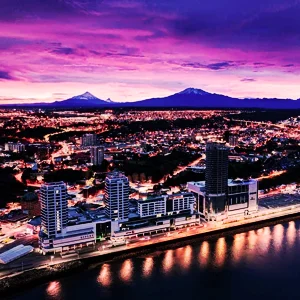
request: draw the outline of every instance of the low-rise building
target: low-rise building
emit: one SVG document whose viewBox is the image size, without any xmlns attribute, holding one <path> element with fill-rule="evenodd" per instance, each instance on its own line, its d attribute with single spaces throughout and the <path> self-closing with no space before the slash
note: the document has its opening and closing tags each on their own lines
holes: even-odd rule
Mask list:
<svg viewBox="0 0 300 300">
<path fill-rule="evenodd" d="M 168 198 L 167 205 L 167 210 L 168 214 L 173 213 L 171 214 L 179 213 L 183 213 L 188 212 L 193 213 L 195 205 L 195 196 L 191 193 L 177 193 L 172 195 L 171 194 Z"/>
<path fill-rule="evenodd" d="M 230 217 L 243 214 L 243 215 L 247 215 L 257 211 L 258 209 L 258 181 L 253 179 L 245 180 L 234 180 L 230 179 L 232 180 L 228 180 L 228 184 L 227 207 L 227 216 Z"/>
<path fill-rule="evenodd" d="M 165 196 L 152 197 L 145 200 L 139 200 L 138 203 L 138 213 L 141 218 L 156 216 L 158 216 L 157 217 L 166 215 L 167 209 L 167 195 L 163 195 Z"/>
<path fill-rule="evenodd" d="M 33 192 L 28 192 L 22 197 L 21 202 L 21 206 L 23 213 L 27 214 L 29 218 L 32 218 L 36 216 L 40 216 L 41 214 L 41 206 L 37 194 Z"/>
<path fill-rule="evenodd" d="M 195 198 L 193 193 L 183 192 L 173 194 L 150 197 L 145 200 L 138 200 L 138 214 L 140 219 L 121 222 L 112 222 L 111 231 L 112 229 L 111 235 L 112 239 L 136 237 L 146 234 L 154 234 L 156 233 L 193 225 L 199 224 L 200 221 L 199 214 L 195 212 Z"/>
<path fill-rule="evenodd" d="M 9 142 L 5 144 L 5 151 L 8 151 L 17 152 L 17 153 L 25 151 L 25 145 L 21 143 L 18 142 L 18 143 Z"/>
</svg>

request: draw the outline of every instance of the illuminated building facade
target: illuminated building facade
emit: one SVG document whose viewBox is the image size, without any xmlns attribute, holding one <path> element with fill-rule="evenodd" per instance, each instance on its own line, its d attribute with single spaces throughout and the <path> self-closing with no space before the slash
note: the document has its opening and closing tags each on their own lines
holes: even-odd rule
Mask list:
<svg viewBox="0 0 300 300">
<path fill-rule="evenodd" d="M 106 216 L 113 221 L 124 220 L 128 219 L 129 209 L 129 181 L 127 177 L 123 173 L 119 172 L 113 172 L 108 174 L 105 180 L 105 208 Z"/>
<path fill-rule="evenodd" d="M 50 238 L 55 238 L 59 234 L 61 234 L 63 229 L 67 226 L 68 216 L 67 190 L 65 182 L 54 182 L 52 183 L 47 183 L 42 185 L 40 191 L 41 212 L 42 222 L 42 231 Z"/>
<path fill-rule="evenodd" d="M 222 215 L 225 211 L 227 193 L 228 177 L 228 159 L 229 149 L 222 144 L 216 143 L 208 143 L 206 146 L 206 167 L 205 180 L 206 202 L 206 208 L 208 213 L 214 215 Z"/>
<path fill-rule="evenodd" d="M 104 147 L 100 146 L 94 146 L 90 148 L 91 158 L 91 163 L 94 165 L 101 165 L 104 159 Z"/>
<path fill-rule="evenodd" d="M 81 138 L 81 146 L 83 147 L 96 146 L 97 144 L 97 135 L 95 134 L 84 134 Z"/>
</svg>

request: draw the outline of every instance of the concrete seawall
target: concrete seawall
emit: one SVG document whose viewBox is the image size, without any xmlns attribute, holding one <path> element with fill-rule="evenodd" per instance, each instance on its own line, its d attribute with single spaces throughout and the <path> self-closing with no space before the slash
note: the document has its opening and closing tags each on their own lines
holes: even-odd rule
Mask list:
<svg viewBox="0 0 300 300">
<path fill-rule="evenodd" d="M 158 250 L 160 251 L 193 243 L 197 243 L 202 240 L 215 239 L 221 236 L 231 235 L 250 230 L 258 229 L 265 226 L 271 226 L 283 222 L 300 219 L 300 211 L 295 212 L 291 211 L 289 215 L 275 216 L 269 216 L 268 219 L 261 220 L 240 224 L 228 225 L 228 227 L 217 228 L 207 231 L 179 237 L 175 239 L 161 241 L 134 248 L 121 249 L 117 251 L 112 252 L 85 258 L 81 258 L 73 261 L 58 264 L 51 266 L 46 266 L 18 273 L 18 274 L 4 278 L 0 280 L 0 291 L 1 295 L 15 293 L 17 289 L 26 289 L 52 280 L 56 280 L 62 277 L 67 276 L 76 272 L 86 270 L 91 267 L 95 267 L 99 264 L 106 262 L 128 258 L 143 254 L 147 254 Z"/>
</svg>

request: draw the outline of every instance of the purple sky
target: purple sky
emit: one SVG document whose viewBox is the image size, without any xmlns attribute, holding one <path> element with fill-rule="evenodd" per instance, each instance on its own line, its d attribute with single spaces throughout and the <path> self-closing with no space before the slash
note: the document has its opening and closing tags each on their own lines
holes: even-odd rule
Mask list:
<svg viewBox="0 0 300 300">
<path fill-rule="evenodd" d="M 88 91 L 103 99 L 108 98 L 119 101 L 130 101 L 171 94 L 189 87 L 193 87 L 237 97 L 263 97 L 300 98 L 300 4 L 300 0 L 46 0 L 1 0 L 0 19 L 0 103 L 59 100 Z"/>
</svg>

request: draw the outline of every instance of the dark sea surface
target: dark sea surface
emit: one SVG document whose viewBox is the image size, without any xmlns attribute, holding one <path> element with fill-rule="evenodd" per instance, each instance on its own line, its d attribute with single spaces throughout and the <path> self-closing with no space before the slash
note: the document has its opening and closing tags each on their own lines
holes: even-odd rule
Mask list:
<svg viewBox="0 0 300 300">
<path fill-rule="evenodd" d="M 153 253 L 124 260 L 100 265 L 92 269 L 82 272 L 26 290 L 15 295 L 9 299 L 132 299 L 148 300 L 169 299 L 178 299 L 182 300 L 197 299 L 249 299 L 253 300 L 262 299 L 300 299 L 300 221 L 290 221 L 290 222 L 237 234 L 191 244 L 186 246 Z"/>
</svg>

